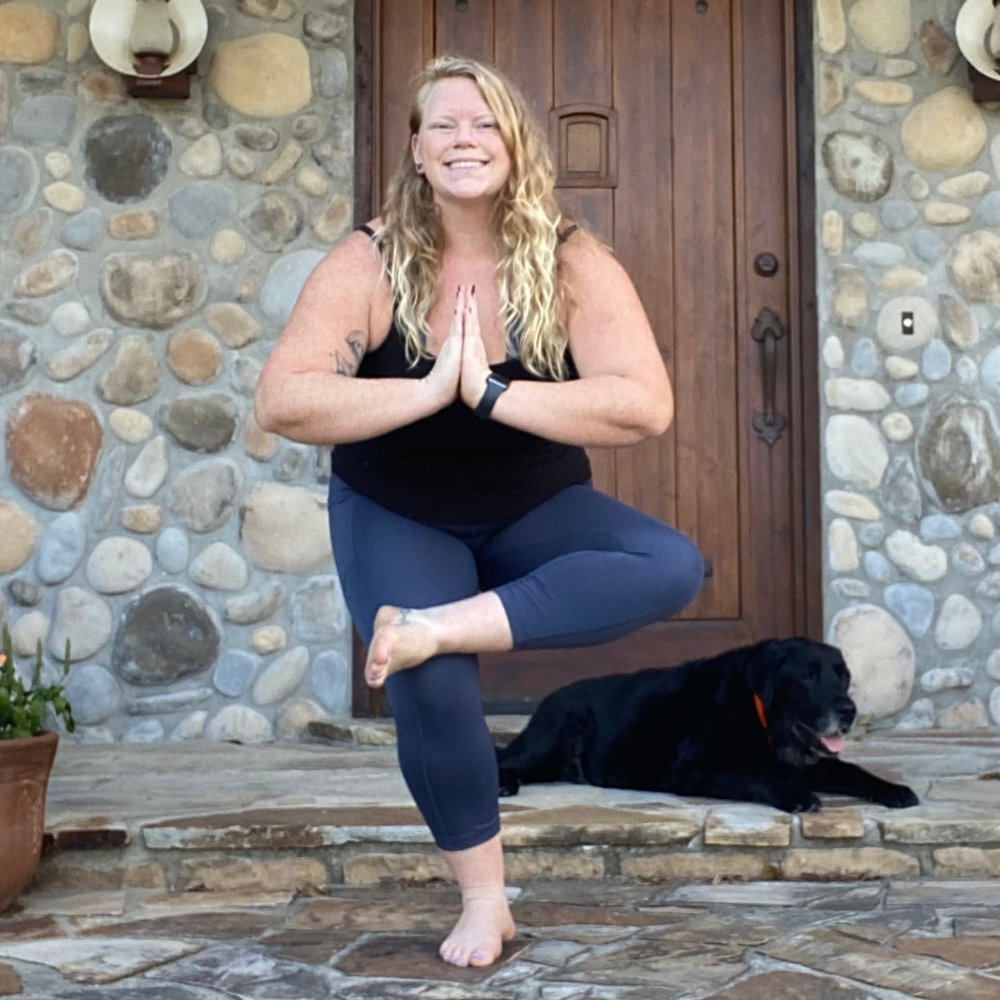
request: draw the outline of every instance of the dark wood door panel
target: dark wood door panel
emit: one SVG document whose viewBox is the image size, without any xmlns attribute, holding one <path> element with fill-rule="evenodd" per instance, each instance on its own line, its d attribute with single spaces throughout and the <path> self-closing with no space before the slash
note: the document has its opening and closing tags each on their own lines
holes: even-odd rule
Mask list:
<svg viewBox="0 0 1000 1000">
<path fill-rule="evenodd" d="M 554 13 L 553 49 L 550 57 L 555 83 L 554 99 L 557 106 L 584 102 L 611 106 L 612 100 L 611 15 L 612 0 L 555 0 Z"/>
<path fill-rule="evenodd" d="M 494 46 L 494 0 L 471 0 L 460 10 L 454 0 L 436 3 L 435 32 L 435 55 L 459 55 L 490 62 L 495 61 Z"/>
<path fill-rule="evenodd" d="M 553 76 L 551 62 L 553 39 L 553 0 L 532 0 L 528 4 L 522 0 L 495 0 L 495 60 L 497 65 L 515 81 L 543 125 L 547 122 L 548 112 L 553 103 Z"/>
<path fill-rule="evenodd" d="M 376 96 L 379 120 L 373 131 L 378 152 L 377 172 L 373 189 L 373 203 L 380 205 L 389 181 L 407 147 L 410 105 L 412 98 L 411 83 L 433 52 L 433 15 L 434 0 L 378 0 L 374 22 L 379 35 L 375 47 L 379 57 L 375 61 L 376 85 L 373 89 Z M 367 213 L 373 217 L 377 210 Z"/>
<path fill-rule="evenodd" d="M 737 215 L 734 193 L 733 91 L 730 4 L 712 1 L 705 13 L 698 13 L 695 4 L 672 4 L 673 26 L 671 92 L 674 156 L 673 255 L 675 350 L 673 371 L 676 402 L 675 432 L 677 496 L 676 527 L 694 539 L 713 564 L 714 574 L 684 615 L 689 618 L 737 618 L 740 612 L 738 423 L 740 418 L 737 379 L 734 244 Z"/>
<path fill-rule="evenodd" d="M 797 302 L 793 308 L 793 279 L 797 269 L 790 212 L 772 210 L 794 192 L 794 159 L 790 163 L 788 135 L 795 136 L 794 103 L 786 99 L 791 21 L 781 3 L 743 3 L 736 8 L 742 21 L 735 61 L 744 78 L 743 97 L 736 121 L 739 138 L 742 217 L 736 268 L 743 284 L 738 337 L 743 354 L 739 391 L 744 403 L 741 466 L 748 471 L 744 519 L 750 526 L 761 522 L 757 506 L 769 512 L 765 531 L 745 531 L 742 543 L 747 615 L 763 634 L 782 634 L 806 628 L 796 621 L 804 609 L 798 594 L 805 583 L 796 567 L 797 531 L 803 516 L 793 488 L 798 476 L 795 445 L 803 430 L 794 416 L 793 389 L 805 379 L 815 379 L 797 352 Z M 766 408 L 760 347 L 750 336 L 754 321 L 764 307 L 779 315 L 785 334 L 778 344 L 775 409 L 786 421 L 785 433 L 771 447 L 753 429 L 753 416 Z M 778 273 L 771 277 L 757 273 L 755 259 L 768 252 L 778 260 Z"/>
<path fill-rule="evenodd" d="M 755 639 L 749 624 L 742 622 L 673 621 L 655 629 L 648 629 L 620 640 L 576 650 L 527 650 L 513 656 L 490 654 L 480 657 L 482 696 L 490 711 L 515 713 L 526 712 L 549 692 L 569 680 L 615 673 L 627 673 L 653 666 L 674 666 L 687 661 L 714 655 Z M 566 660 L 572 662 L 572 677 L 566 677 Z"/>
<path fill-rule="evenodd" d="M 649 316 L 668 371 L 675 372 L 675 324 L 670 317 L 675 297 L 671 247 L 674 239 L 673 101 L 662 99 L 671 92 L 672 48 L 670 5 L 654 0 L 639 0 L 614 6 L 614 99 L 618 120 L 620 154 L 615 202 L 615 226 L 630 237 L 619 239 L 615 249 L 618 260 L 630 276 Z M 674 526 L 677 522 L 676 436 L 669 432 L 659 438 L 616 451 L 616 493 L 619 498 Z"/>
</svg>

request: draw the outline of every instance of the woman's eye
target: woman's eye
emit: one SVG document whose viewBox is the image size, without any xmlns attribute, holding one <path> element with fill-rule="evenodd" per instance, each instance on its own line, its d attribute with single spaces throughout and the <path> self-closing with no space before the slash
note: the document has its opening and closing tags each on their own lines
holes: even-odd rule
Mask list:
<svg viewBox="0 0 1000 1000">
<path fill-rule="evenodd" d="M 497 127 L 497 122 L 482 122 L 481 127 L 488 129 L 493 129 Z"/>
</svg>

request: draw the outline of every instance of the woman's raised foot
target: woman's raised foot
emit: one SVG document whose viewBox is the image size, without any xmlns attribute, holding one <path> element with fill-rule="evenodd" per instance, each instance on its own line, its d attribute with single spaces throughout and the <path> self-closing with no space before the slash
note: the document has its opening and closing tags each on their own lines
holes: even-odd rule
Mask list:
<svg viewBox="0 0 1000 1000">
<path fill-rule="evenodd" d="M 370 687 L 381 687 L 388 676 L 398 671 L 420 664 L 436 654 L 440 648 L 439 635 L 431 616 L 427 611 L 386 605 L 380 608 L 376 614 L 372 639 L 365 668 L 365 679 Z"/>
</svg>

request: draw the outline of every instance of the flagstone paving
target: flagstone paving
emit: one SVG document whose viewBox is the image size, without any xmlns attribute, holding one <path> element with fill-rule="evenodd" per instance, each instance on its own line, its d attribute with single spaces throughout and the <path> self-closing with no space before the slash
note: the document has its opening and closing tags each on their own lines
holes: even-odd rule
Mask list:
<svg viewBox="0 0 1000 1000">
<path fill-rule="evenodd" d="M 1000 895 L 995 881 L 820 883 L 637 884 L 619 877 L 600 880 L 537 882 L 508 889 L 518 932 L 497 963 L 487 968 L 460 968 L 441 962 L 436 949 L 457 915 L 460 898 L 453 885 L 356 887 L 332 886 L 276 902 L 272 894 L 176 893 L 168 904 L 156 890 L 128 889 L 101 903 L 100 895 L 31 894 L 0 918 L 0 996 L 35 1000 L 525 1000 L 1000 1000 Z"/>
<path fill-rule="evenodd" d="M 399 774 L 391 725 L 352 722 L 314 744 L 61 745 L 49 789 L 45 853 L 35 882 L 0 920 L 0 997 L 50 1000 L 681 1000 L 1000 1000 L 1000 735 L 929 733 L 870 737 L 850 742 L 844 757 L 916 789 L 922 805 L 900 812 L 827 795 L 822 812 L 795 817 L 756 805 L 562 784 L 530 786 L 500 803 L 508 885 L 518 932 L 495 966 L 460 969 L 441 962 L 436 950 L 458 916 L 460 897 Z M 507 738 L 524 720 L 491 719 L 495 739 Z"/>
</svg>

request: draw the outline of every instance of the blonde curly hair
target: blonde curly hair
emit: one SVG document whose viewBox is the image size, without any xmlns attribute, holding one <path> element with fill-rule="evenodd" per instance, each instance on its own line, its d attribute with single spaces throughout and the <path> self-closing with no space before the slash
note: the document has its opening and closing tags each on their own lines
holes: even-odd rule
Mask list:
<svg viewBox="0 0 1000 1000">
<path fill-rule="evenodd" d="M 500 71 L 484 63 L 466 58 L 447 56 L 433 59 L 421 73 L 410 114 L 410 130 L 404 154 L 390 182 L 376 235 L 394 298 L 396 322 L 404 337 L 406 357 L 413 366 L 422 357 L 431 357 L 425 346 L 429 331 L 427 317 L 435 301 L 443 235 L 430 186 L 424 176 L 416 171 L 410 150 L 411 139 L 420 129 L 426 100 L 431 87 L 440 80 L 464 76 L 475 82 L 494 115 L 511 160 L 511 171 L 505 186 L 496 198 L 491 220 L 501 261 L 498 266 L 501 313 L 509 331 L 520 325 L 519 353 L 523 366 L 536 377 L 567 378 L 565 351 L 568 340 L 565 312 L 569 303 L 556 252 L 558 227 L 562 217 L 554 195 L 554 172 L 548 145 L 523 95 Z"/>
</svg>

